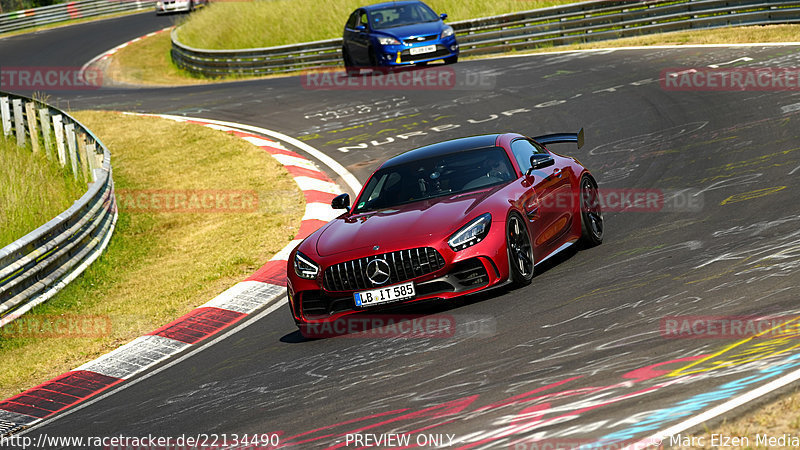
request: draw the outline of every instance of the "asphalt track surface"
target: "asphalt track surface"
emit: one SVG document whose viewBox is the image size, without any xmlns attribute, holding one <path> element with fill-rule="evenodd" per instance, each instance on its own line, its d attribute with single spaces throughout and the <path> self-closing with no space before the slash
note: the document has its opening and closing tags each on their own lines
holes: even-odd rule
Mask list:
<svg viewBox="0 0 800 450">
<path fill-rule="evenodd" d="M 548 55 L 462 62 L 452 67 L 460 81 L 482 75 L 479 85 L 431 90 L 311 90 L 297 77 L 178 88 L 111 89 L 52 93 L 75 109 L 92 108 L 175 114 L 239 122 L 276 130 L 301 139 L 342 163 L 362 181 L 383 159 L 412 147 L 466 135 L 513 130 L 531 135 L 586 129 L 586 147 L 561 146 L 554 150 L 576 157 L 599 179 L 601 189 L 650 189 L 679 194 L 658 212 L 607 211 L 605 242 L 597 248 L 569 251 L 541 268 L 530 286 L 515 290 L 502 289 L 449 304 L 427 306 L 424 312 L 456 318 L 455 336 L 423 339 L 373 339 L 341 338 L 305 341 L 298 336 L 286 305 L 198 354 L 92 404 L 32 430 L 29 436 L 163 436 L 279 433 L 281 444 L 298 444 L 301 448 L 353 447 L 346 434 L 411 433 L 411 445 L 423 436 L 454 438 L 451 448 L 531 448 L 535 439 L 564 445 L 641 439 L 797 369 L 797 342 L 774 331 L 757 340 L 711 338 L 671 339 L 662 332 L 663 321 L 674 316 L 799 316 L 800 240 L 797 191 L 800 168 L 800 96 L 797 91 L 683 92 L 663 90 L 659 78 L 665 68 L 700 67 L 747 58 L 729 65 L 740 67 L 799 67 L 800 47 L 757 47 L 658 49 Z M 0 60 L 22 65 L 80 65 L 117 43 L 163 27 L 163 19 L 147 14 L 0 40 Z M 103 33 L 102 43 L 90 38 L 89 33 Z"/>
</svg>

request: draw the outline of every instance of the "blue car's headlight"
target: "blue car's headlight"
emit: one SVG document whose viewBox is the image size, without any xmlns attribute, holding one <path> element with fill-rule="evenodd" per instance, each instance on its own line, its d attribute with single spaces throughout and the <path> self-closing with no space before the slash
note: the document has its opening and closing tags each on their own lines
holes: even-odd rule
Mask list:
<svg viewBox="0 0 800 450">
<path fill-rule="evenodd" d="M 448 245 L 455 251 L 460 251 L 478 243 L 484 239 L 488 234 L 491 223 L 491 213 L 486 213 L 471 221 L 456 232 L 448 239 Z"/>
<path fill-rule="evenodd" d="M 304 254 L 297 252 L 294 259 L 294 270 L 297 276 L 306 279 L 315 279 L 319 272 L 319 266 Z"/>
<path fill-rule="evenodd" d="M 441 38 L 445 38 L 453 35 L 454 33 L 454 29 L 450 26 L 446 26 L 441 34 Z"/>
<path fill-rule="evenodd" d="M 392 37 L 379 37 L 378 40 L 381 45 L 400 45 L 401 43 L 400 41 Z"/>
</svg>

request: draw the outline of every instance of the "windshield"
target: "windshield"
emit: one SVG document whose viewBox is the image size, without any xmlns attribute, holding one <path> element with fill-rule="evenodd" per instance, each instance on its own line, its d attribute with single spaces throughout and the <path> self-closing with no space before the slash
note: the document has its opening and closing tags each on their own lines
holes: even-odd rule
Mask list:
<svg viewBox="0 0 800 450">
<path fill-rule="evenodd" d="M 513 168 L 504 149 L 496 146 L 447 154 L 381 169 L 372 176 L 353 211 L 354 213 L 387 208 L 416 201 L 472 191 L 501 184 L 515 179 Z"/>
<path fill-rule="evenodd" d="M 373 29 L 383 29 L 413 24 L 417 23 L 438 21 L 439 18 L 430 8 L 423 4 L 404 4 L 406 5 L 391 6 L 375 10 L 369 12 L 371 25 Z"/>
</svg>

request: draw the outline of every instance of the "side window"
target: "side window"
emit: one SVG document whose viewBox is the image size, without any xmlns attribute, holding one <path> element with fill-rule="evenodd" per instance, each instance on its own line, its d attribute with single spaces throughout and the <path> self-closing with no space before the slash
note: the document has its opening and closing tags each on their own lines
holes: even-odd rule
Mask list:
<svg viewBox="0 0 800 450">
<path fill-rule="evenodd" d="M 346 24 L 346 28 L 351 29 L 355 29 L 355 28 L 358 24 L 359 17 L 359 13 L 360 12 L 356 11 L 350 15 Z"/>
<path fill-rule="evenodd" d="M 362 11 L 361 13 L 359 25 L 363 25 L 369 29 L 369 26 L 367 14 L 365 11 Z"/>
<path fill-rule="evenodd" d="M 547 151 L 542 147 L 526 139 L 521 138 L 512 142 L 511 148 L 515 158 L 522 172 L 526 172 L 530 167 L 530 158 L 533 153 L 544 153 Z"/>
</svg>

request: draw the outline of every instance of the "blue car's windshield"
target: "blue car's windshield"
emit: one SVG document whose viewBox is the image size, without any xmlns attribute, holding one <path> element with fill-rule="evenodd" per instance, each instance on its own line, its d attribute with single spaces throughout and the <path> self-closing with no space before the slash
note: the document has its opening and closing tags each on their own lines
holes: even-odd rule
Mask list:
<svg viewBox="0 0 800 450">
<path fill-rule="evenodd" d="M 373 29 L 382 29 L 414 24 L 424 22 L 429 22 L 438 21 L 439 17 L 429 8 L 423 4 L 418 3 L 416 4 L 407 4 L 395 6 L 391 6 L 375 10 L 369 11 L 370 22 Z"/>
<path fill-rule="evenodd" d="M 397 205 L 438 197 L 477 190 L 505 183 L 516 178 L 514 170 L 504 149 L 497 147 L 489 147 L 447 154 L 413 161 L 398 165 L 382 168 L 371 177 L 353 210 L 356 213 L 393 207 Z"/>
</svg>

